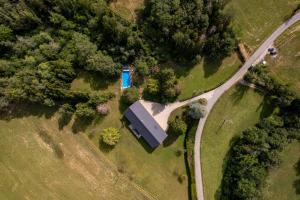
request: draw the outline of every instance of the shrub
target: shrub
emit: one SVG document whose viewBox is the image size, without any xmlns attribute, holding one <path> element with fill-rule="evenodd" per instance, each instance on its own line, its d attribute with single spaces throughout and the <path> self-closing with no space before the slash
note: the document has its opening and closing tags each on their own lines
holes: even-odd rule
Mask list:
<svg viewBox="0 0 300 200">
<path fill-rule="evenodd" d="M 122 95 L 122 100 L 125 104 L 130 105 L 138 100 L 139 100 L 139 90 L 135 87 L 131 87 L 133 88 L 129 88 L 124 91 Z"/>
<path fill-rule="evenodd" d="M 179 176 L 178 174 L 178 179 L 179 183 L 183 183 L 186 179 L 186 175 L 184 174 L 180 174 Z"/>
<path fill-rule="evenodd" d="M 91 108 L 88 104 L 84 103 L 80 103 L 76 105 L 76 111 L 75 113 L 78 118 L 92 119 L 95 115 L 95 110 Z"/>
<path fill-rule="evenodd" d="M 187 125 L 180 117 L 176 117 L 176 118 L 170 121 L 169 123 L 169 127 L 168 132 L 171 134 L 177 135 L 181 135 L 185 133 L 186 133 L 187 129 Z"/>
<path fill-rule="evenodd" d="M 205 117 L 206 113 L 206 108 L 202 105 L 199 103 L 194 103 L 190 105 L 187 111 L 187 115 L 191 118 L 196 120 L 201 118 Z"/>
<path fill-rule="evenodd" d="M 115 97 L 115 94 L 111 92 L 106 92 L 108 93 L 99 94 L 101 93 L 94 93 L 90 95 L 90 101 L 89 99 L 88 104 L 94 107 L 96 107 L 98 105 L 102 104 Z"/>
<path fill-rule="evenodd" d="M 4 111 L 8 108 L 9 104 L 9 103 L 8 99 L 4 97 L 0 97 L 0 111 Z"/>
<path fill-rule="evenodd" d="M 97 106 L 97 112 L 101 115 L 108 115 L 110 111 L 110 107 L 106 104 L 101 104 Z"/>
<path fill-rule="evenodd" d="M 202 105 L 206 106 L 208 102 L 207 103 L 207 99 L 203 98 L 201 98 L 200 100 L 199 98 L 199 103 Z"/>
<path fill-rule="evenodd" d="M 111 128 L 108 128 L 104 129 L 101 136 L 102 136 L 102 141 L 106 144 L 111 146 L 115 146 L 118 143 L 121 136 L 119 130 L 115 128 L 109 127 Z"/>
<path fill-rule="evenodd" d="M 152 98 L 158 96 L 159 92 L 159 81 L 155 79 L 148 79 L 146 83 L 146 88 L 144 90 L 143 96 L 148 98 L 148 97 Z"/>
<path fill-rule="evenodd" d="M 8 27 L 1 24 L 0 27 L 0 42 L 8 41 L 12 39 L 13 38 L 12 34 L 12 30 Z"/>
</svg>

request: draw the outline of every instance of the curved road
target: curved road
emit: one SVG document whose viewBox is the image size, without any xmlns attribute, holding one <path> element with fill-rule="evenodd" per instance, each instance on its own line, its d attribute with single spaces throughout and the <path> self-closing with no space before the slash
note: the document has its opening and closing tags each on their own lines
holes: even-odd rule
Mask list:
<svg viewBox="0 0 300 200">
<path fill-rule="evenodd" d="M 215 89 L 203 94 L 188 100 L 181 102 L 177 102 L 166 105 L 141 100 L 141 102 L 146 109 L 154 118 L 160 125 L 166 131 L 168 124 L 167 125 L 168 119 L 171 113 L 178 108 L 186 105 L 201 98 L 205 98 L 208 100 L 207 109 L 207 113 L 206 117 L 200 120 L 198 126 L 196 133 L 195 139 L 194 154 L 195 176 L 197 196 L 197 200 L 204 200 L 203 184 L 202 179 L 201 167 L 200 156 L 200 148 L 201 138 L 204 126 L 208 116 L 214 105 L 220 97 L 226 91 L 239 81 L 241 80 L 251 66 L 256 64 L 262 60 L 265 56 L 267 54 L 267 50 L 282 33 L 295 23 L 300 20 L 300 13 L 297 13 L 291 18 L 283 24 L 276 30 L 272 34 L 255 52 L 245 63 L 233 77 L 232 77 L 222 85 Z"/>
<path fill-rule="evenodd" d="M 256 51 L 246 62 L 235 75 L 222 85 L 214 90 L 212 97 L 208 101 L 207 111 L 210 112 L 214 105 L 220 97 L 226 91 L 240 80 L 241 80 L 251 66 L 262 59 L 266 54 L 268 49 L 280 35 L 296 22 L 300 20 L 300 13 L 297 13 L 291 18 L 283 24 L 275 31 L 273 33 Z M 202 178 L 200 156 L 200 148 L 201 138 L 204 126 L 207 119 L 208 114 L 207 116 L 199 121 L 198 127 L 196 132 L 194 152 L 195 176 L 196 183 L 197 199 L 200 200 L 204 200 L 204 196 Z"/>
</svg>

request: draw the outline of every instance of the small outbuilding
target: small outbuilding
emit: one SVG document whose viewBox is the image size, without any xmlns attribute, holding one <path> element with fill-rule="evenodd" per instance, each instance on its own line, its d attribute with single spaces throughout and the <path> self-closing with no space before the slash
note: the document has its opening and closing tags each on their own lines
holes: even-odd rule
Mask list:
<svg viewBox="0 0 300 200">
<path fill-rule="evenodd" d="M 158 146 L 163 143 L 163 141 L 167 138 L 167 134 L 144 107 L 139 100 L 133 104 L 126 110 L 124 116 L 128 119 L 131 124 L 130 127 L 133 132 L 138 138 L 142 137 L 152 148 L 156 148 Z"/>
</svg>

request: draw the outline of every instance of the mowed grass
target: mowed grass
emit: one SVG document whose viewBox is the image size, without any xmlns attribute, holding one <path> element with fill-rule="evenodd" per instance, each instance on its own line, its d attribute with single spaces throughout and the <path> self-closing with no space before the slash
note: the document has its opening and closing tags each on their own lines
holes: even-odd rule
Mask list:
<svg viewBox="0 0 300 200">
<path fill-rule="evenodd" d="M 179 100 L 190 98 L 204 91 L 213 89 L 220 84 L 224 82 L 228 79 L 238 70 L 242 63 L 235 53 L 221 61 L 216 60 L 212 61 L 207 61 L 204 59 L 196 65 L 190 68 L 186 66 L 182 66 L 175 68 L 175 70 L 179 76 L 179 84 L 182 90 L 180 97 L 179 95 Z"/>
<path fill-rule="evenodd" d="M 299 0 L 241 0 L 231 0 L 226 7 L 226 12 L 232 15 L 234 19 L 234 23 L 237 30 L 238 35 L 242 42 L 244 42 L 253 50 L 259 46 L 267 37 L 291 15 L 293 11 L 300 2 Z"/>
<path fill-rule="evenodd" d="M 248 47 L 253 51 L 278 27 L 292 14 L 292 12 L 300 2 L 300 0 L 230 0 L 224 11 L 233 16 L 234 24 L 238 38 L 241 42 L 245 42 Z M 209 62 L 202 61 L 196 65 L 188 69 L 187 67 L 181 66 L 183 74 L 179 79 L 179 83 L 182 89 L 182 93 L 179 97 L 179 100 L 187 99 L 204 91 L 212 89 L 224 82 L 236 72 L 242 64 L 235 53 L 225 59 L 221 62 L 217 61 L 207 61 Z"/>
<path fill-rule="evenodd" d="M 277 79 L 280 83 L 288 85 L 291 90 L 295 92 L 300 97 L 300 23 L 296 24 L 298 25 L 292 27 L 289 31 L 276 41 L 276 45 L 279 49 L 279 54 L 277 58 L 268 57 L 267 61 L 269 66 L 271 76 Z"/>
<path fill-rule="evenodd" d="M 134 186 L 129 180 L 117 171 L 93 146 L 85 135 L 74 135 L 67 127 L 63 131 L 58 130 L 57 114 L 50 110 L 34 105 L 36 106 L 19 106 L 17 111 L 13 113 L 13 119 L 10 120 L 0 119 L 0 146 L 1 150 L 0 157 L 0 199 L 72 199 L 76 200 L 89 199 L 134 199 L 138 200 L 143 199 L 147 199 L 147 193 Z"/>
<path fill-rule="evenodd" d="M 288 145 L 280 155 L 282 162 L 278 168 L 271 170 L 266 182 L 266 186 L 263 191 L 264 199 L 269 200 L 296 200 L 300 199 L 300 172 L 295 169 L 300 160 L 300 142 L 295 141 Z"/>
<path fill-rule="evenodd" d="M 145 142 L 136 138 L 128 128 L 123 118 L 123 113 L 125 108 L 119 101 L 121 93 L 120 88 L 120 82 L 111 83 L 107 85 L 99 83 L 103 80 L 98 79 L 98 85 L 91 76 L 83 75 L 72 83 L 72 88 L 75 90 L 107 90 L 114 91 L 117 96 L 113 101 L 109 102 L 111 110 L 110 114 L 106 117 L 97 119 L 94 124 L 89 127 L 84 131 L 92 141 L 99 149 L 102 155 L 109 159 L 118 170 L 122 174 L 130 179 L 130 180 L 149 192 L 154 197 L 158 199 L 168 199 L 181 200 L 188 199 L 188 184 L 187 179 L 181 183 L 178 180 L 178 175 L 182 175 L 186 176 L 186 168 L 183 155 L 177 157 L 175 152 L 179 150 L 184 151 L 184 135 L 169 144 L 162 145 L 153 151 L 149 148 Z M 114 127 L 120 129 L 121 135 L 120 141 L 114 149 L 110 149 L 101 143 L 100 136 L 103 128 Z"/>
<path fill-rule="evenodd" d="M 265 103 L 263 96 L 253 90 L 243 86 L 237 85 L 232 88 L 223 95 L 216 104 L 208 118 L 204 129 L 201 144 L 201 160 L 203 177 L 204 191 L 205 199 L 210 200 L 217 199 L 223 175 L 223 171 L 225 166 L 227 154 L 234 138 L 242 133 L 242 131 L 258 122 L 260 118 L 269 114 L 270 112 L 270 106 Z"/>
</svg>

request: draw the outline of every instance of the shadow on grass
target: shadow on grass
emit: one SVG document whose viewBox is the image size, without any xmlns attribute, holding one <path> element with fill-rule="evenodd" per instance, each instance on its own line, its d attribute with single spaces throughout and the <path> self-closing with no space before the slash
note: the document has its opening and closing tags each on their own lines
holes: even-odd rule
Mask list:
<svg viewBox="0 0 300 200">
<path fill-rule="evenodd" d="M 239 83 L 237 86 L 236 84 L 236 88 L 235 91 L 231 94 L 231 98 L 235 104 L 239 103 L 242 99 L 249 89 L 249 87 L 240 85 Z"/>
<path fill-rule="evenodd" d="M 125 103 L 124 102 L 122 99 L 123 98 L 120 98 L 119 103 L 119 110 L 121 114 L 125 114 L 124 113 L 126 110 L 130 105 L 128 105 Z"/>
<path fill-rule="evenodd" d="M 218 59 L 204 58 L 204 62 L 203 66 L 204 72 L 204 77 L 207 78 L 211 76 L 217 72 L 222 64 L 223 59 Z"/>
<path fill-rule="evenodd" d="M 106 153 L 109 153 L 112 149 L 113 151 L 114 146 L 109 145 L 103 142 L 101 137 L 100 136 L 99 143 L 99 150 L 100 148 L 101 152 Z"/>
<path fill-rule="evenodd" d="M 72 119 L 72 115 L 63 114 L 59 117 L 58 122 L 58 126 L 60 131 L 61 130 L 70 123 L 71 119 Z"/>
<path fill-rule="evenodd" d="M 41 117 L 45 117 L 46 119 L 50 119 L 55 113 L 59 109 L 56 107 L 52 107 L 52 108 L 36 104 L 35 105 L 28 103 L 24 103 L 22 104 L 16 104 L 12 105 L 10 109 L 8 111 L 0 113 L 0 119 L 2 120 L 6 120 L 8 121 L 16 118 L 20 118 L 32 116 Z"/>
<path fill-rule="evenodd" d="M 190 62 L 180 63 L 171 61 L 171 62 L 166 63 L 166 65 L 172 66 L 175 72 L 177 77 L 185 77 L 189 75 L 190 75 L 190 71 L 197 65 L 201 64 L 203 62 L 204 77 L 207 78 L 213 75 L 218 71 L 221 66 L 224 59 L 224 58 L 217 59 L 213 59 L 205 57 L 201 58 L 197 63 Z"/>
<path fill-rule="evenodd" d="M 77 133 L 85 131 L 89 125 L 91 125 L 93 121 L 92 119 L 80 119 L 76 117 L 72 126 L 72 131 L 74 134 L 78 134 Z"/>
<path fill-rule="evenodd" d="M 41 128 L 38 132 L 39 137 L 48 145 L 49 145 L 52 150 L 53 148 L 53 151 L 57 157 L 57 158 L 62 159 L 64 158 L 64 152 L 62 150 L 60 145 L 54 141 L 54 140 L 51 135 L 48 134 L 46 130 L 42 129 Z"/>
<path fill-rule="evenodd" d="M 266 97 L 265 95 L 263 100 L 256 110 L 257 111 L 261 110 L 260 115 L 260 119 L 262 119 L 270 116 L 273 112 L 275 108 L 272 104 L 270 100 L 267 96 Z"/>
<path fill-rule="evenodd" d="M 166 139 L 165 139 L 163 143 L 163 147 L 167 147 L 171 145 L 175 142 L 177 141 L 175 140 L 177 140 L 179 136 L 174 134 L 168 133 L 168 135 Z"/>
<path fill-rule="evenodd" d="M 110 79 L 98 78 L 104 76 L 97 74 L 99 73 L 91 73 L 81 72 L 79 76 L 79 78 L 83 78 L 84 82 L 89 83 L 92 89 L 97 90 L 103 90 L 108 89 L 109 86 L 113 84 L 118 80 L 116 79 Z"/>
<path fill-rule="evenodd" d="M 222 193 L 222 189 L 224 185 L 224 175 L 227 169 L 229 159 L 231 156 L 232 152 L 232 148 L 237 141 L 239 137 L 240 136 L 234 136 L 230 141 L 230 145 L 229 143 L 230 149 L 226 154 L 223 160 L 222 169 L 222 175 L 223 175 L 221 183 L 218 188 L 214 195 L 215 200 L 220 200 L 221 198 Z"/>
<path fill-rule="evenodd" d="M 295 189 L 296 194 L 299 195 L 300 193 L 300 178 L 298 179 L 295 181 L 294 181 L 293 185 Z M 296 164 L 295 167 L 297 177 L 298 176 L 300 176 L 300 158 L 299 160 Z"/>
</svg>

